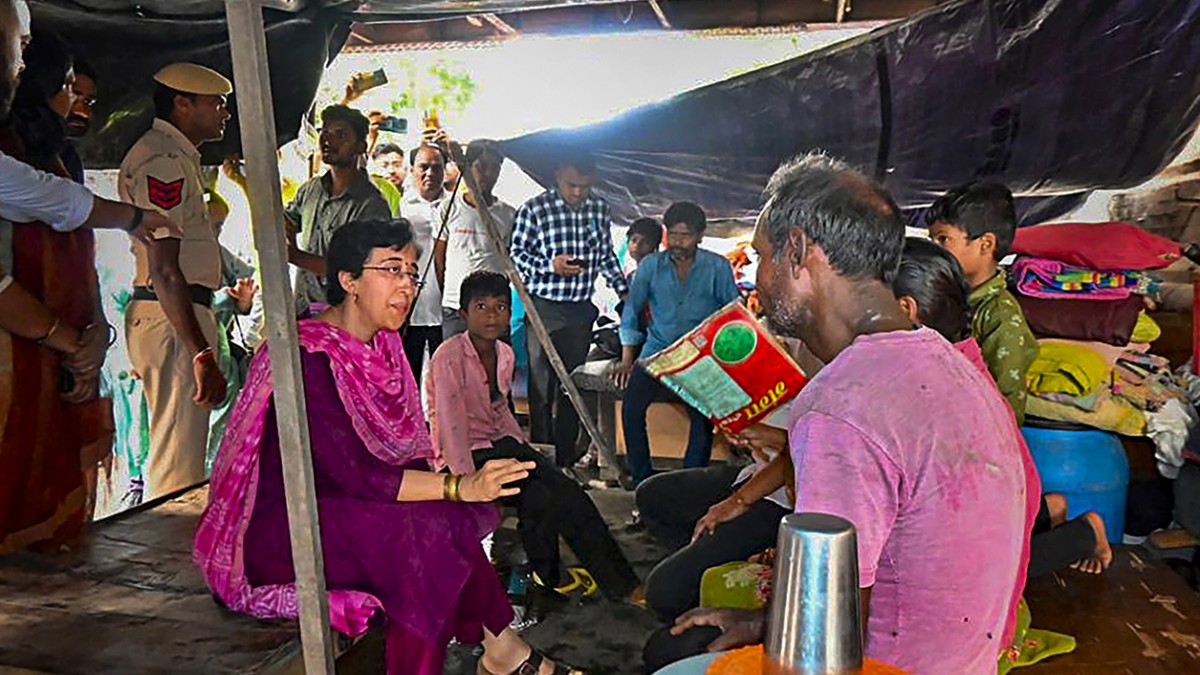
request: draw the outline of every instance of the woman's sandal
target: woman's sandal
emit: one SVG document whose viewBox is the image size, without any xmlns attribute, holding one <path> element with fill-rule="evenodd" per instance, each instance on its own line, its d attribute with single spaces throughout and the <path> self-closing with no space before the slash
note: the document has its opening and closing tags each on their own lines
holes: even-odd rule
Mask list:
<svg viewBox="0 0 1200 675">
<path fill-rule="evenodd" d="M 531 653 L 518 667 L 506 675 L 539 675 L 541 666 L 546 659 L 545 655 L 539 650 L 531 647 Z M 584 671 L 573 669 L 561 663 L 556 663 L 552 675 L 584 675 Z M 490 672 L 485 666 L 481 655 L 477 663 L 477 675 L 502 675 Z"/>
</svg>

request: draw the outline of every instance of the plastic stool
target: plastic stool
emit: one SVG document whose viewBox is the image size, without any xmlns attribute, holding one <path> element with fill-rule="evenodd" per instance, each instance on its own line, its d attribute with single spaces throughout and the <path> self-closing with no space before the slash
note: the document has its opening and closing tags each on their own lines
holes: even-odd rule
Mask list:
<svg viewBox="0 0 1200 675">
<path fill-rule="evenodd" d="M 1034 424 L 1022 429 L 1042 482 L 1043 493 L 1055 492 L 1065 495 L 1068 501 L 1068 518 L 1074 518 L 1087 511 L 1096 511 L 1104 520 L 1109 541 L 1118 544 L 1123 540 L 1129 472 L 1128 460 L 1119 438 L 1113 433 L 1087 428 L 1070 429 L 1041 427 Z"/>
</svg>

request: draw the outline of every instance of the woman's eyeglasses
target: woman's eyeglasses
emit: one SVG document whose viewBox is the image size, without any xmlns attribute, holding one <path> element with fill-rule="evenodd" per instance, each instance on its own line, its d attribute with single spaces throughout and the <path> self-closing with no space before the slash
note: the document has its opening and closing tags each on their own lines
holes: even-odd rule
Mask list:
<svg viewBox="0 0 1200 675">
<path fill-rule="evenodd" d="M 408 270 L 403 267 L 397 266 L 370 266 L 364 265 L 362 269 L 376 270 L 384 272 L 396 280 L 400 280 L 406 277 L 419 289 L 423 288 L 427 283 L 421 279 L 419 274 Z"/>
</svg>

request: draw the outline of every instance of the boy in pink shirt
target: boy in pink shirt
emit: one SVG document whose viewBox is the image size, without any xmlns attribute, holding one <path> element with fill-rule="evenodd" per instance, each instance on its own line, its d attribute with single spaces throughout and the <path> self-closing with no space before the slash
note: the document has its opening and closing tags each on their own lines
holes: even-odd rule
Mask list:
<svg viewBox="0 0 1200 675">
<path fill-rule="evenodd" d="M 793 403 L 789 439 L 796 471 L 797 512 L 823 512 L 844 517 L 856 525 L 862 609 L 868 655 L 917 675 L 985 675 L 995 672 L 1014 591 L 1019 580 L 1026 529 L 1026 480 L 1015 419 L 993 382 L 935 331 L 916 327 L 898 305 L 890 287 L 904 244 L 904 229 L 893 201 L 881 187 L 837 161 L 810 155 L 782 166 L 771 179 L 753 243 L 760 257 L 757 288 L 774 331 L 801 339 L 826 365 Z M 726 633 L 708 648 L 719 649 L 761 637 L 765 622 L 727 612 L 699 610 L 679 619 L 677 634 L 695 626 L 719 626 Z"/>
<path fill-rule="evenodd" d="M 431 359 L 426 378 L 431 434 L 440 461 L 457 473 L 468 473 L 492 459 L 511 458 L 536 462 L 537 468 L 520 484 L 521 494 L 501 501 L 517 506 L 519 537 L 538 579 L 547 586 L 558 587 L 560 574 L 559 539 L 560 534 L 595 579 L 601 591 L 611 599 L 639 603 L 643 596 L 641 583 L 608 530 L 595 505 L 580 486 L 530 445 L 507 404 L 515 367 L 513 349 L 501 340 L 511 321 L 510 285 L 502 274 L 482 271 L 469 274 L 461 285 L 460 308 L 467 330 L 444 341 Z"/>
</svg>

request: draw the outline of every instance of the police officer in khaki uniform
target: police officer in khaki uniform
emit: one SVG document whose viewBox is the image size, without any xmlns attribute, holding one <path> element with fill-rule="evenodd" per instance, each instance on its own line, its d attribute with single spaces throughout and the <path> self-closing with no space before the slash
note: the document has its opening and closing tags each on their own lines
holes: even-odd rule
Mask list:
<svg viewBox="0 0 1200 675">
<path fill-rule="evenodd" d="M 200 483 L 206 478 L 205 461 L 210 412 L 225 396 L 226 383 L 218 368 L 213 348 L 217 339 L 217 325 L 211 308 L 214 290 L 221 286 L 221 255 L 215 232 L 208 220 L 201 181 L 199 145 L 222 138 L 227 119 L 226 97 L 233 90 L 229 81 L 219 73 L 198 65 L 176 62 L 155 74 L 155 121 L 127 154 L 120 168 L 119 189 L 122 198 L 141 207 L 156 210 L 183 226 L 181 239 L 160 239 L 151 247 L 135 241 L 133 247 L 136 263 L 133 298 L 125 317 L 130 361 L 143 382 L 150 413 L 150 454 L 143 472 L 146 501 Z"/>
</svg>

